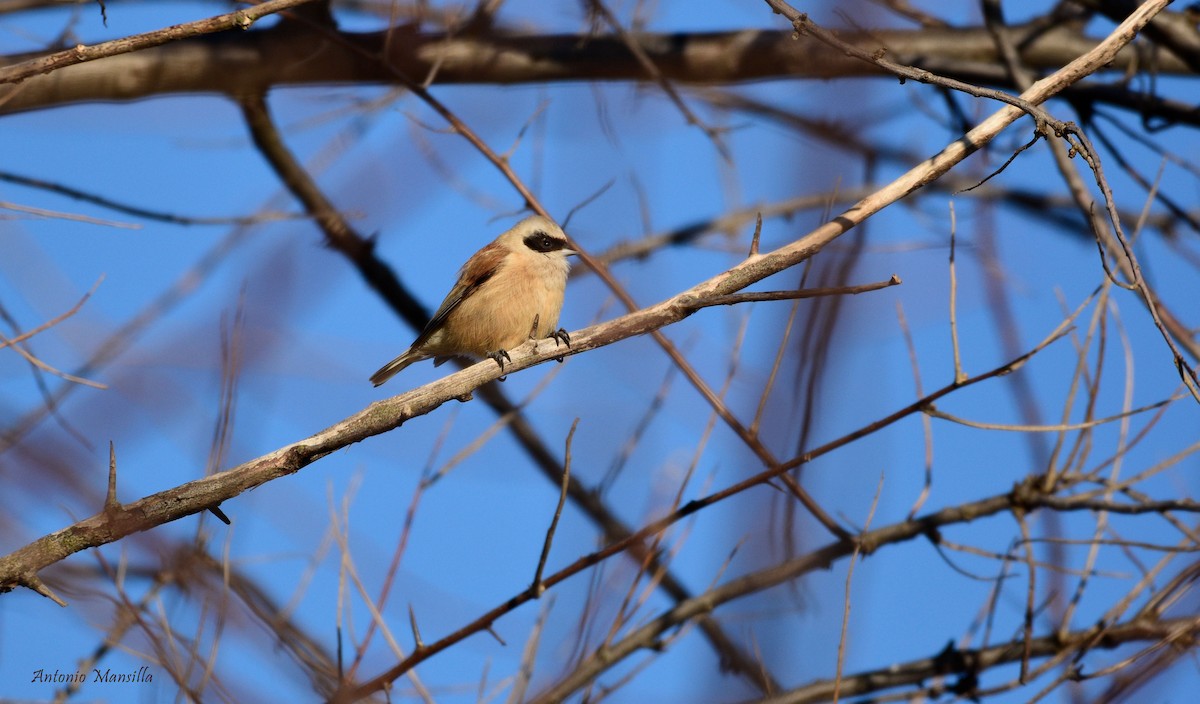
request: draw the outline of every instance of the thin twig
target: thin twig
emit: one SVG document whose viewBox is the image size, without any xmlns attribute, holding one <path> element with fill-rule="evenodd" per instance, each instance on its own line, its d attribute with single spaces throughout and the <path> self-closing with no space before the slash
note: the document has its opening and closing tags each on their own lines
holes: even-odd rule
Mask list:
<svg viewBox="0 0 1200 704">
<path fill-rule="evenodd" d="M 181 24 L 105 42 L 91 46 L 79 44 L 72 48 L 0 68 L 0 83 L 18 83 L 30 77 L 48 73 L 67 66 L 158 46 L 192 37 L 235 29 L 245 30 L 261 18 L 303 5 L 314 0 L 267 0 L 259 4 L 194 22 Z"/>
<path fill-rule="evenodd" d="M 40 218 L 65 220 L 129 230 L 139 230 L 142 226 L 136 223 L 129 223 L 102 219 L 84 215 L 22 205 L 5 201 L 0 201 L 0 209 L 13 211 Z"/>
<path fill-rule="evenodd" d="M 952 199 L 949 203 L 950 231 L 949 267 L 949 323 L 952 341 L 954 380 L 959 381 L 967 377 L 962 367 L 957 324 L 957 279 L 955 262 L 956 228 L 956 220 L 954 204 Z"/>
<path fill-rule="evenodd" d="M 851 608 L 851 588 L 855 566 L 863 549 L 862 541 L 856 541 L 855 547 L 848 564 L 844 590 L 844 605 L 838 646 L 834 688 L 832 700 L 834 704 L 839 701 L 845 658 L 848 626 Z M 877 509 L 884 482 L 884 476 L 881 472 L 874 496 L 863 527 L 863 532 L 867 532 Z"/>
<path fill-rule="evenodd" d="M 617 35 L 655 83 L 656 82 L 684 117 L 688 125 L 694 125 L 703 131 L 726 162 L 732 162 L 732 155 L 722 138 L 719 130 L 708 126 L 694 113 L 653 61 L 642 48 L 637 38 L 627 31 L 601 0 L 588 0 L 589 7 L 604 19 Z"/>
<path fill-rule="evenodd" d="M 799 300 L 795 300 L 792 306 L 778 344 L 771 368 L 763 387 L 754 416 L 749 427 L 749 432 L 758 437 L 763 417 L 767 408 L 767 404 L 776 385 L 776 380 L 786 354 L 789 349 L 788 344 L 800 306 Z"/>
<path fill-rule="evenodd" d="M 933 404 L 922 410 L 926 415 L 969 427 L 988 430 L 996 430 L 1012 432 L 1063 432 L 1084 430 L 1121 420 L 1149 411 L 1165 407 L 1174 402 L 1186 397 L 1185 393 L 1176 393 L 1167 399 L 1134 409 L 1129 410 L 1110 416 L 1077 423 L 1065 423 L 1054 425 L 1011 424 L 987 423 L 965 419 L 939 410 Z"/>
<path fill-rule="evenodd" d="M 519 668 L 509 694 L 508 700 L 509 704 L 520 704 L 525 701 L 526 692 L 533 675 L 534 665 L 538 648 L 553 602 L 552 598 L 547 600 L 541 609 L 527 640 L 520 659 Z M 485 701 L 481 696 L 478 701 Z"/>
<path fill-rule="evenodd" d="M 88 291 L 80 299 L 75 305 L 65 312 L 48 321 L 32 329 L 13 337 L 0 340 L 0 349 L 20 343 L 56 325 L 77 313 L 88 299 L 93 295 L 105 278 L 103 273 Z"/>
<path fill-rule="evenodd" d="M 1034 606 L 1036 595 L 1036 576 L 1037 572 L 1035 563 L 1034 550 L 1030 537 L 1026 510 L 1014 510 L 1013 514 L 1020 528 L 1027 571 L 1027 588 L 1024 606 L 1023 634 L 1022 639 L 1023 647 L 1020 665 L 1020 672 L 1019 681 L 1023 684 L 1029 681 L 1029 667 L 1033 652 L 1033 636 Z"/>
<path fill-rule="evenodd" d="M 922 489 L 908 513 L 908 518 L 913 518 L 919 511 L 931 493 L 932 480 L 933 448 L 932 423 L 926 414 L 922 414 L 922 424 L 924 444 L 924 480 Z M 916 395 L 920 397 L 924 395 L 918 358 L 913 338 L 904 313 L 902 303 L 898 300 L 896 304 L 897 318 L 907 349 L 913 374 Z"/>
<path fill-rule="evenodd" d="M 576 418 L 571 427 L 566 439 L 565 446 L 563 476 L 559 498 L 551 523 L 546 534 L 532 584 L 536 596 L 540 598 L 546 589 L 542 579 L 543 572 L 548 557 L 553 539 L 567 495 L 570 473 L 572 439 L 580 419 Z"/>
<path fill-rule="evenodd" d="M 20 345 L 15 345 L 12 340 L 0 333 L 0 348 L 11 347 L 30 364 L 36 368 L 74 383 L 106 391 L 108 385 L 94 381 L 69 373 L 60 370 L 50 365 L 37 357 Z"/>
<path fill-rule="evenodd" d="M 52 193 L 145 219 L 180 225 L 250 225 L 273 221 L 299 219 L 300 215 L 278 212 L 262 212 L 252 216 L 234 217 L 202 217 L 186 216 L 160 211 L 152 210 L 120 202 L 66 185 L 9 172 L 0 171 L 0 181 L 11 183 Z"/>
<path fill-rule="evenodd" d="M 875 291 L 902 284 L 900 276 L 894 275 L 888 280 L 853 286 L 818 288 L 787 291 L 775 291 L 740 293 L 717 296 L 697 302 L 695 306 L 697 310 L 702 308 L 720 305 L 731 305 L 750 302 L 790 300 L 839 295 L 856 295 L 862 293 Z"/>
</svg>

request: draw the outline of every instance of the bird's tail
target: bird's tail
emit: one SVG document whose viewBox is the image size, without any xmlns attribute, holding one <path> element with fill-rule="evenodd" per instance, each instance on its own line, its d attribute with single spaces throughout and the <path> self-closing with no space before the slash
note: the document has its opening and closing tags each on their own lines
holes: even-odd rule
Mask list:
<svg viewBox="0 0 1200 704">
<path fill-rule="evenodd" d="M 380 386 L 408 366 L 423 358 L 409 349 L 382 367 L 371 376 L 370 380 L 376 388 Z"/>
</svg>

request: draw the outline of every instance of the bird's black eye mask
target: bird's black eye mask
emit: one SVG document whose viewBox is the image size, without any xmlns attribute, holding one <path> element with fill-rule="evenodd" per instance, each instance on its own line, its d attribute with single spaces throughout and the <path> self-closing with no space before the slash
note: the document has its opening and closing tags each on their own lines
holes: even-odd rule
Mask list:
<svg viewBox="0 0 1200 704">
<path fill-rule="evenodd" d="M 528 248 L 536 252 L 545 253 L 562 250 L 566 247 L 566 242 L 561 239 L 552 237 L 546 233 L 539 230 L 525 237 L 523 241 Z"/>
</svg>

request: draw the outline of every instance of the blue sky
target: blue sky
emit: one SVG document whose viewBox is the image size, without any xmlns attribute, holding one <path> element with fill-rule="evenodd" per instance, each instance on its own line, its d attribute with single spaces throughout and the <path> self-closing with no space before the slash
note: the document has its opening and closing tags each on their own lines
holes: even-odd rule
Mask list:
<svg viewBox="0 0 1200 704">
<path fill-rule="evenodd" d="M 26 329 L 63 312 L 104 276 L 82 312 L 33 341 L 39 357 L 69 370 L 181 280 L 218 244 L 233 236 L 227 255 L 108 364 L 91 374 L 109 390 L 76 389 L 61 411 L 86 444 L 46 420 L 0 459 L 6 490 L 0 540 L 4 554 L 101 507 L 110 439 L 117 447 L 121 500 L 131 500 L 203 475 L 219 406 L 221 330 L 244 305 L 243 367 L 227 468 L 317 431 L 383 397 L 441 377 L 447 369 L 418 364 L 378 390 L 366 378 L 414 337 L 304 220 L 278 220 L 232 236 L 230 226 L 174 226 L 127 216 L 30 189 L 0 183 L 0 200 L 138 225 L 136 229 L 16 215 L 0 220 L 0 303 Z M 732 166 L 653 88 L 573 85 L 439 88 L 434 92 L 499 151 L 507 149 L 540 105 L 545 110 L 513 154 L 511 164 L 557 218 L 610 182 L 612 187 L 571 221 L 570 234 L 593 252 L 644 234 L 643 207 L 655 232 L 758 203 L 862 185 L 859 160 L 770 124 L 729 117 Z M 205 530 L 212 549 L 269 590 L 319 642 L 332 649 L 340 583 L 331 509 L 350 526 L 349 551 L 372 597 L 377 594 L 422 471 L 442 465 L 497 421 L 479 401 L 449 405 L 224 504 L 234 527 L 191 517 L 100 550 L 108 564 L 144 558 Z M 410 95 L 366 115 L 353 104 L 387 94 L 381 87 L 274 90 L 269 101 L 293 151 L 316 167 L 318 182 L 430 309 L 438 304 L 465 258 L 517 219 L 520 198 L 464 140 L 424 128 L 437 119 Z M 216 217 L 298 209 L 251 145 L 234 105 L 217 95 L 71 107 L 4 118 L 2 169 L 177 214 Z M 558 494 L 502 430 L 424 493 L 385 617 L 399 644 L 410 649 L 409 605 L 427 642 L 452 631 L 527 586 Z M 900 275 L 903 286 L 846 299 L 808 447 L 833 439 L 913 401 L 915 383 L 895 307 L 903 305 L 927 391 L 951 380 L 947 268 L 950 195 L 892 207 L 868 223 L 863 241 L 847 235 L 816 261 L 832 267 L 839 248 L 863 248 L 851 280 L 863 283 Z M 967 194 L 953 197 L 960 240 L 958 318 L 965 369 L 976 374 L 1006 361 L 986 296 L 978 249 L 985 229 L 995 227 L 1022 348 L 1033 346 L 1099 285 L 1103 276 L 1094 244 L 1027 215 L 985 210 Z M 932 654 L 972 629 L 994 583 L 955 571 L 995 578 L 998 562 L 955 552 L 948 562 L 924 542 L 875 554 L 855 567 L 847 673 Z M 548 445 L 559 451 L 576 417 L 573 473 L 591 486 L 600 482 L 667 376 L 670 362 L 647 336 L 510 376 L 503 389 L 514 400 L 537 392 L 525 411 Z M 737 438 L 718 423 L 696 459 L 711 409 L 676 375 L 670 394 L 607 497 L 632 526 L 662 514 L 691 462 L 697 464 L 687 499 L 724 487 L 761 469 Z M 771 668 L 793 686 L 833 672 L 847 564 L 731 604 L 721 622 L 743 642 L 760 644 Z M 503 685 L 542 609 L 548 609 L 533 691 L 566 666 L 590 579 L 583 575 L 496 623 L 507 645 L 480 634 L 417 669 L 441 701 L 467 701 Z M 861 526 L 883 481 L 873 526 L 902 520 L 923 488 L 924 435 L 915 416 L 806 466 L 802 481 L 832 515 Z M 68 671 L 96 646 L 110 619 L 107 595 L 68 592 L 69 610 L 20 590 L 0 598 L 0 694 L 20 698 L 47 698 L 51 690 L 28 680 L 38 668 Z M 886 81 L 760 83 L 746 93 L 843 123 L 893 146 L 931 154 L 956 136 L 922 114 L 943 107 L 932 88 Z M 783 512 L 783 495 L 761 487 L 708 510 L 668 533 L 676 570 L 693 590 L 779 561 L 783 542 L 761 519 Z M 739 417 L 752 418 L 789 313 L 787 302 L 704 310 L 667 330 L 712 387 L 721 387 L 740 326 L 747 338 L 727 400 Z M 1003 492 L 1034 470 L 1028 437 L 934 422 L 934 487 L 926 511 Z M 1118 414 L 1128 379 L 1133 407 L 1168 398 L 1179 385 L 1165 346 L 1133 295 L 1119 290 L 1096 416 Z M 736 264 L 749 246 L 750 227 L 613 269 L 637 302 L 648 306 Z M 234 700 L 311 700 L 312 692 L 259 629 L 232 622 L 216 656 Z M 753 690 L 715 672 L 712 651 L 691 632 L 614 700 L 746 700 Z M 212 4 L 109 4 L 107 31 L 85 5 L 75 31 L 90 42 L 209 15 Z M 712 1 L 703 7 L 663 2 L 652 30 L 781 26 L 764 5 Z M 1194 272 L 1154 235 L 1137 243 L 1148 276 L 1185 321 L 1197 321 Z M 1133 474 L 1180 451 L 1195 437 L 1196 407 L 1176 403 L 1125 460 Z M 1052 423 L 1067 396 L 1076 352 L 1063 339 L 1021 370 Z M 938 407 L 984 423 L 1021 423 L 1005 379 L 957 393 Z M 763 435 L 780 456 L 793 454 L 802 417 L 793 363 L 779 380 Z M 595 277 L 581 275 L 571 282 L 561 324 L 571 331 L 622 312 Z M 16 419 L 41 405 L 29 368 L 14 355 L 0 353 L 0 417 Z M 1132 584 L 1137 568 L 1106 547 L 1107 574 L 1094 578 L 1075 623 L 1088 624 Z M 597 546 L 597 530 L 568 505 L 547 568 L 558 569 Z M 996 178 L 997 185 L 1058 192 L 1062 187 L 1041 144 Z M 949 530 L 947 539 L 1002 553 L 1019 531 L 1010 516 Z M 63 16 L 48 12 L 0 21 L 0 52 L 29 50 L 23 31 L 52 37 Z M 152 686 L 84 688 L 84 700 L 171 700 L 175 689 L 161 669 Z M 763 224 L 763 250 L 794 240 L 822 221 L 819 209 Z M 973 158 L 962 172 L 985 176 L 1031 134 L 1027 119 L 1002 136 L 994 153 Z M 611 559 L 595 582 L 606 610 L 619 603 L 632 577 L 630 562 Z M 1162 498 L 1189 495 L 1191 458 L 1142 486 Z M 174 595 L 152 605 L 184 635 L 197 632 L 195 603 Z M 1021 624 L 1023 588 L 1012 587 L 999 602 L 994 641 Z M 1163 183 L 1194 210 L 1196 177 L 1168 164 Z M 1160 521 L 1129 522 L 1126 537 L 1169 543 L 1178 536 Z M 538 31 L 578 31 L 577 7 L 538 15 Z M 1108 172 L 1122 206 L 1137 212 L 1145 195 L 1114 168 Z M 1179 155 L 1196 155 L 1196 135 L 1176 128 L 1156 137 Z M 1109 427 L 1096 433 L 1089 468 L 1114 451 L 1118 434 Z M 362 671 L 370 676 L 395 660 L 377 635 Z M 792 536 L 802 550 L 826 543 L 828 535 L 802 520 Z M 135 651 L 108 656 L 103 666 L 126 672 L 143 663 Z M 1063 532 L 1090 537 L 1092 517 L 1069 515 Z M 361 634 L 370 616 L 356 597 L 347 631 Z M 1196 677 L 1188 671 L 1158 695 L 1175 699 Z M 793 288 L 800 273 L 789 271 L 758 288 Z M 62 486 L 57 471 L 86 477 L 87 492 Z M 668 605 L 653 592 L 637 619 L 647 619 Z M 968 114 L 981 119 L 996 106 L 961 98 Z M 95 555 L 67 559 L 66 569 L 96 570 Z M 1153 175 L 1158 157 L 1123 143 Z M 530 2 L 504 6 L 513 20 L 532 17 Z M 884 182 L 910 165 L 884 163 L 875 177 Z M 610 684 L 643 660 L 637 656 L 604 676 Z M 454 183 L 440 175 L 422 149 L 453 169 Z M 126 588 L 135 599 L 149 587 L 132 575 Z M 984 678 L 987 685 L 1014 675 L 1004 668 Z M 1084 336 L 1092 308 L 1077 323 Z"/>
</svg>

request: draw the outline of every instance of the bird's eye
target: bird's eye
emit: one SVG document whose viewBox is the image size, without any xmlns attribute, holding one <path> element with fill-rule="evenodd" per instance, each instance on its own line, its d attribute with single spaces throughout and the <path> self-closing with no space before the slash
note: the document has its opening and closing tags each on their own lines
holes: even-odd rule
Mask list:
<svg viewBox="0 0 1200 704">
<path fill-rule="evenodd" d="M 524 238 L 524 242 L 531 250 L 544 253 L 562 249 L 564 245 L 562 241 L 552 237 L 541 231 L 537 231 Z"/>
</svg>

